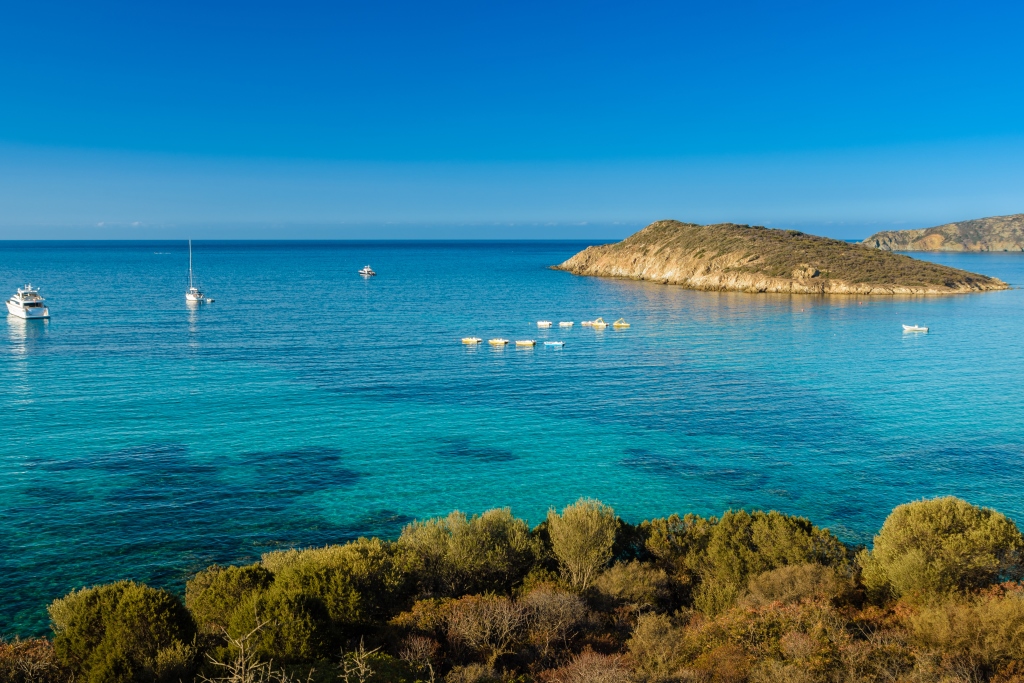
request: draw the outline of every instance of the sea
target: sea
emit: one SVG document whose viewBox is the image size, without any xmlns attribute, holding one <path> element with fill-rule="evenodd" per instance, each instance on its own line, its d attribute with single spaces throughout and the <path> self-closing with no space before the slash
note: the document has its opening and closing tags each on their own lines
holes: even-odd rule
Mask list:
<svg viewBox="0 0 1024 683">
<path fill-rule="evenodd" d="M 47 603 L 79 587 L 128 578 L 181 592 L 187 577 L 213 563 L 247 563 L 274 549 L 340 543 L 363 535 L 395 538 L 412 519 L 507 506 L 531 523 L 583 496 L 601 499 L 632 523 L 676 512 L 716 516 L 729 509 L 772 509 L 807 517 L 851 543 L 868 545 L 893 506 L 924 497 L 955 495 L 1024 519 L 1024 254 L 916 254 L 920 258 L 1001 278 L 1016 287 L 1008 291 L 945 297 L 834 297 L 703 292 L 644 282 L 580 277 L 549 268 L 588 245 L 580 242 L 194 242 L 198 282 L 214 303 L 186 305 L 188 244 L 181 242 L 0 242 L 0 294 L 30 282 L 47 298 L 51 320 L 0 322 L 0 636 L 45 634 Z M 538 341 L 534 348 L 465 346 L 466 336 Z M 595 330 L 580 323 L 599 317 L 630 322 L 628 330 Z M 927 334 L 905 334 L 902 324 L 928 325 Z M 369 279 L 356 274 L 367 263 L 379 274 Z M 562 349 L 540 345 L 546 339 L 566 342 Z"/>
</svg>

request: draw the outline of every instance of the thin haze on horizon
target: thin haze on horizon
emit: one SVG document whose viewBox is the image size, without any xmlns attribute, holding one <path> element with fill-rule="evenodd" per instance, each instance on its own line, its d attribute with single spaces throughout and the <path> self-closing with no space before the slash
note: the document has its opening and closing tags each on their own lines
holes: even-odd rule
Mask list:
<svg viewBox="0 0 1024 683">
<path fill-rule="evenodd" d="M 299 3 L 50 3 L 8 6 L 0 35 L 0 239 L 343 238 L 614 239 L 662 217 L 705 223 L 729 221 L 799 229 L 840 238 L 1024 211 L 1024 54 L 1017 48 L 1024 7 L 1018 3 L 638 3 Z"/>
</svg>

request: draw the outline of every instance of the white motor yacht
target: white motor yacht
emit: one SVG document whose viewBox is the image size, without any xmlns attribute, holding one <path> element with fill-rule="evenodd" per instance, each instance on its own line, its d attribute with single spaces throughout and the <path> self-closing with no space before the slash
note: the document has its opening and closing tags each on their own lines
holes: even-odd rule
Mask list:
<svg viewBox="0 0 1024 683">
<path fill-rule="evenodd" d="M 188 273 L 189 285 L 186 291 L 185 298 L 187 302 L 200 303 L 205 300 L 204 294 L 195 285 L 192 264 L 192 253 L 191 240 L 189 240 L 189 269 Z"/>
<path fill-rule="evenodd" d="M 359 274 L 365 277 L 375 276 L 376 274 L 369 265 L 367 265 L 358 271 Z"/>
<path fill-rule="evenodd" d="M 48 309 L 38 291 L 29 284 L 22 288 L 18 288 L 16 293 L 6 302 L 9 313 L 24 319 L 44 319 L 49 318 Z"/>
</svg>

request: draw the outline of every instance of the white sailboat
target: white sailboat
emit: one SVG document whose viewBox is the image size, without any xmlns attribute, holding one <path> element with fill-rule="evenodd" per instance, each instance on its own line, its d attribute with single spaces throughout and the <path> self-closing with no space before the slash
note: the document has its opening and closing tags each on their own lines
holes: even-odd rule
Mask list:
<svg viewBox="0 0 1024 683">
<path fill-rule="evenodd" d="M 204 302 L 204 293 L 195 286 L 192 263 L 192 253 L 191 240 L 189 240 L 189 268 L 188 275 L 189 281 L 187 290 L 185 296 L 187 302 L 199 303 Z M 212 299 L 205 299 L 208 302 L 212 302 Z"/>
</svg>

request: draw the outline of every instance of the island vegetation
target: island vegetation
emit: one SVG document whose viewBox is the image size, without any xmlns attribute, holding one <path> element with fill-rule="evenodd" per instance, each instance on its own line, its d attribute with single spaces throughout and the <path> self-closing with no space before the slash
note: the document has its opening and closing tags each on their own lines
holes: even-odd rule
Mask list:
<svg viewBox="0 0 1024 683">
<path fill-rule="evenodd" d="M 890 295 L 897 294 L 951 294 L 1006 289 L 1008 285 L 997 279 L 868 247 L 795 231 L 734 224 L 699 225 L 667 220 L 653 223 L 619 243 L 589 247 L 554 268 L 582 275 L 617 277 L 681 285 L 691 289 L 706 290 L 818 294 Z"/>
<path fill-rule="evenodd" d="M 949 497 L 912 502 L 895 508 L 868 548 L 852 547 L 806 519 L 773 512 L 730 510 L 718 518 L 676 515 L 629 525 L 599 501 L 581 499 L 532 528 L 503 508 L 472 516 L 459 513 L 409 524 L 395 541 L 364 537 L 342 545 L 267 553 L 254 565 L 210 567 L 189 579 L 183 596 L 130 581 L 80 589 L 50 604 L 53 638 L 0 642 L 0 679 L 6 683 L 144 683 L 431 682 L 644 683 L 979 682 L 1024 682 L 1024 539 L 1014 522 L 998 512 Z"/>
<path fill-rule="evenodd" d="M 890 251 L 946 251 L 989 252 L 1024 252 L 1024 213 L 956 222 L 930 228 L 879 232 L 864 240 L 864 244 L 879 249 Z"/>
</svg>

